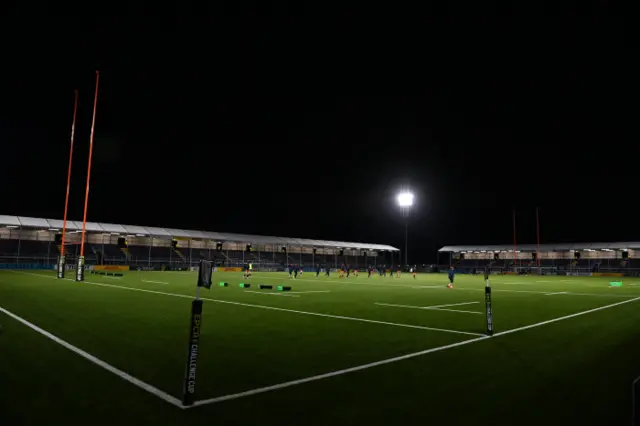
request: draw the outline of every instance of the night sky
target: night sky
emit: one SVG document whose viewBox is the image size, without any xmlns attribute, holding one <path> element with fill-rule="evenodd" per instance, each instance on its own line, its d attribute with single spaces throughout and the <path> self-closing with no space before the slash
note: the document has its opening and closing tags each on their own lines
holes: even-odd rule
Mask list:
<svg viewBox="0 0 640 426">
<path fill-rule="evenodd" d="M 10 47 L 3 54 L 0 106 L 0 177 L 3 181 L 0 213 L 62 219 L 74 88 L 80 91 L 69 218 L 82 218 L 95 71 L 101 72 L 88 220 L 92 221 L 389 244 L 404 248 L 404 222 L 393 198 L 402 187 L 410 187 L 418 197 L 409 221 L 410 262 L 434 261 L 436 249 L 444 245 L 513 243 L 512 208 L 517 208 L 518 242 L 536 243 L 535 207 L 541 207 L 541 242 L 639 241 L 640 222 L 636 216 L 640 175 L 638 76 L 629 28 L 622 21 L 590 18 L 522 21 L 506 17 L 475 22 L 453 19 L 430 22 L 399 22 L 380 27 L 346 20 L 332 23 L 294 18 L 276 19 L 257 13 L 251 18 L 139 22 L 132 20 L 51 20 L 2 31 Z"/>
</svg>

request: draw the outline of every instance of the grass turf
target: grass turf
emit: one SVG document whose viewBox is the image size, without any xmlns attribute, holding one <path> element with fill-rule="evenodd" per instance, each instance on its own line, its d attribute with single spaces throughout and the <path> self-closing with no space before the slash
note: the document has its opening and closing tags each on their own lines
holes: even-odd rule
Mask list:
<svg viewBox="0 0 640 426">
<path fill-rule="evenodd" d="M 7 424 L 66 423 L 179 425 L 194 421 L 230 424 L 270 423 L 319 425 L 403 423 L 503 424 L 629 424 L 631 409 L 631 383 L 640 373 L 637 331 L 640 327 L 639 300 L 575 317 L 394 362 L 279 389 L 184 410 L 171 405 L 112 374 L 0 312 L 0 346 L 0 411 Z M 196 398 L 204 400 L 297 380 L 478 338 L 484 331 L 484 283 L 480 276 L 456 276 L 456 289 L 445 289 L 446 276 L 435 274 L 396 278 L 362 275 L 348 280 L 307 275 L 290 282 L 284 273 L 256 273 L 251 280 L 244 281 L 239 273 L 216 273 L 211 291 L 202 290 L 205 299 Z M 55 279 L 53 272 L 1 271 L 0 276 L 0 307 L 22 318 L 168 394 L 180 398 L 186 355 L 190 301 L 195 292 L 196 274 L 173 272 L 128 272 L 121 278 L 87 275 L 85 284 Z M 640 280 L 624 278 L 622 288 L 608 288 L 608 278 L 492 276 L 495 332 L 499 333 L 640 297 Z M 293 292 L 258 290 L 258 283 L 292 285 Z M 239 282 L 249 282 L 250 289 L 239 288 Z M 229 287 L 217 287 L 218 281 L 228 281 Z M 436 309 L 408 308 L 451 305 Z"/>
</svg>

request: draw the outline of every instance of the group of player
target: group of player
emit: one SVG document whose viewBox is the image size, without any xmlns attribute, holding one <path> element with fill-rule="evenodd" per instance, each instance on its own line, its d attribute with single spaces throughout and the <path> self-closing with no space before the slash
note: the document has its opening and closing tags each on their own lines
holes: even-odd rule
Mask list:
<svg viewBox="0 0 640 426">
<path fill-rule="evenodd" d="M 370 265 L 367 269 L 369 279 L 376 271 L 380 277 L 387 277 L 387 270 L 389 270 L 389 277 L 393 277 L 393 265 L 388 268 L 384 265 Z M 340 278 L 348 279 L 353 272 L 354 277 L 358 277 L 359 272 L 357 267 L 352 269 L 350 265 L 342 264 L 338 272 Z M 289 265 L 288 268 L 289 279 L 295 279 L 303 274 L 303 269 L 301 265 Z M 316 279 L 319 277 L 321 272 L 324 271 L 326 277 L 330 277 L 330 268 L 328 268 L 322 264 L 316 264 Z M 446 287 L 453 288 L 455 273 L 453 265 L 448 272 L 449 283 Z M 247 279 L 251 277 L 252 273 L 252 263 L 247 263 L 244 268 L 244 278 Z M 397 265 L 395 269 L 395 277 L 400 279 L 402 271 L 400 265 Z M 415 265 L 409 269 L 409 270 L 415 280 L 418 267 Z"/>
<path fill-rule="evenodd" d="M 393 277 L 394 275 L 393 271 L 395 270 L 395 277 L 400 278 L 402 273 L 402 269 L 400 265 L 387 267 L 386 265 L 371 265 L 367 267 L 368 279 L 377 272 L 380 277 Z M 342 264 L 338 270 L 338 277 L 347 279 L 352 276 L 359 277 L 359 269 L 356 267 L 352 268 L 351 265 Z M 297 279 L 299 274 L 301 277 L 303 273 L 303 269 L 300 265 L 292 264 L 287 267 L 289 279 Z M 330 278 L 331 269 L 323 264 L 317 264 L 315 268 L 316 270 L 316 280 L 323 271 L 325 276 Z M 415 265 L 409 269 L 409 270 L 415 280 L 417 271 L 417 266 Z M 389 271 L 389 275 L 387 275 L 387 271 Z"/>
<path fill-rule="evenodd" d="M 303 269 L 301 265 L 297 265 L 291 264 L 292 265 L 288 265 L 288 271 L 289 279 L 295 279 L 299 276 L 298 275 L 302 276 L 303 272 Z"/>
</svg>

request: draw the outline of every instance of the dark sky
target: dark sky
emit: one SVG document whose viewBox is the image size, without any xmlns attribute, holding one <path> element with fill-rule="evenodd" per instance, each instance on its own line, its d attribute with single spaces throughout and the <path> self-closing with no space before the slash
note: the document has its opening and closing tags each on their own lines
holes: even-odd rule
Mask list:
<svg viewBox="0 0 640 426">
<path fill-rule="evenodd" d="M 409 223 L 409 260 L 430 261 L 441 245 L 512 242 L 512 208 L 518 210 L 518 242 L 535 243 L 535 207 L 540 206 L 542 242 L 589 241 L 631 241 L 640 239 L 640 222 L 636 218 L 640 164 L 637 51 L 632 45 L 630 27 L 621 19 L 590 17 L 576 12 L 566 19 L 522 19 L 505 17 L 472 21 L 451 18 L 429 21 L 399 21 L 380 26 L 346 19 L 332 23 L 298 18 L 278 19 L 256 13 L 250 18 L 216 18 L 193 20 L 35 20 L 26 26 L 6 26 L 2 31 L 9 48 L 3 54 L 0 105 L 0 177 L 3 181 L 0 213 L 61 219 L 63 211 L 74 87 L 80 94 L 69 218 L 82 218 L 95 69 L 101 72 L 88 220 L 95 221 L 390 244 L 404 247 L 404 224 L 393 197 L 401 187 L 410 187 L 418 198 Z"/>
</svg>

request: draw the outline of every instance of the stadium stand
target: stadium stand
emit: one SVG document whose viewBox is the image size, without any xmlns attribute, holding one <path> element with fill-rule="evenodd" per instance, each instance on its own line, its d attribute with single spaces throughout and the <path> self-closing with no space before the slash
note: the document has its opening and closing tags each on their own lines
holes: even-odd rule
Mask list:
<svg viewBox="0 0 640 426">
<path fill-rule="evenodd" d="M 17 255 L 18 251 L 19 244 L 17 240 L 5 239 L 0 239 L 0 255 L 7 256 L 13 256 Z"/>
<path fill-rule="evenodd" d="M 46 241 L 37 241 L 23 240 L 25 241 L 20 241 L 19 252 L 21 256 L 30 257 L 45 257 L 50 254 L 51 246 L 50 242 Z M 55 254 L 57 250 L 54 245 L 53 249 Z"/>
<path fill-rule="evenodd" d="M 438 268 L 443 271 L 452 265 L 461 273 L 478 273 L 488 265 L 493 273 L 532 274 L 565 274 L 569 275 L 612 274 L 621 274 L 631 276 L 640 276 L 640 242 L 618 242 L 610 243 L 542 244 L 539 248 L 535 245 L 521 245 L 516 247 L 515 254 L 513 246 L 500 245 L 484 246 L 444 246 L 438 252 L 440 260 L 444 254 L 449 256 L 446 262 L 438 262 Z M 540 259 L 536 259 L 538 251 Z"/>
<path fill-rule="evenodd" d="M 202 258 L 214 260 L 217 266 L 238 267 L 250 262 L 256 267 L 281 269 L 290 264 L 301 265 L 308 269 L 320 263 L 330 267 L 336 267 L 343 263 L 354 266 L 364 266 L 364 262 L 375 264 L 381 255 L 380 263 L 389 264 L 388 257 L 398 256 L 399 249 L 387 245 L 353 242 L 344 242 L 215 232 L 86 222 L 85 260 L 88 265 L 127 265 L 131 267 L 160 268 L 184 267 L 197 264 Z M 12 267 L 18 264 L 41 264 L 53 266 L 60 254 L 60 246 L 55 241 L 63 225 L 62 220 L 0 215 L 0 267 Z M 65 248 L 67 264 L 75 263 L 80 253 L 81 222 L 68 221 Z M 124 237 L 127 243 L 124 249 L 117 245 L 118 239 Z M 361 254 L 365 249 L 369 254 L 367 259 Z M 251 251 L 246 251 L 247 243 L 253 247 Z M 345 256 L 338 256 L 342 249 Z"/>
</svg>

